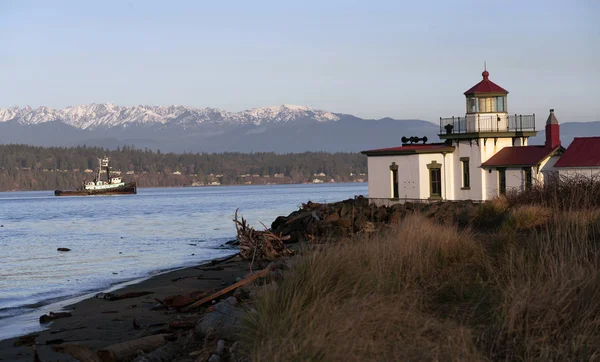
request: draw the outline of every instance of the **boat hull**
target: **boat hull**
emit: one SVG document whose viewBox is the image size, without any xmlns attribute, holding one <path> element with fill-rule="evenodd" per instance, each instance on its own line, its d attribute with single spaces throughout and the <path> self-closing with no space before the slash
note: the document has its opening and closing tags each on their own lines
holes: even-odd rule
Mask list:
<svg viewBox="0 0 600 362">
<path fill-rule="evenodd" d="M 83 196 L 106 195 L 134 194 L 138 193 L 137 192 L 136 182 L 131 182 L 118 187 L 102 190 L 84 190 L 86 189 L 78 190 L 55 190 L 54 193 L 55 196 Z"/>
</svg>

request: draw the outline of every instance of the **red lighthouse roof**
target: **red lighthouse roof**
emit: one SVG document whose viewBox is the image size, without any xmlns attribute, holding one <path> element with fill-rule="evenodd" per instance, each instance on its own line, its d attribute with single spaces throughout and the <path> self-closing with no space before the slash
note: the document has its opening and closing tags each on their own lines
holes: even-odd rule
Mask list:
<svg viewBox="0 0 600 362">
<path fill-rule="evenodd" d="M 493 93 L 508 94 L 508 91 L 493 82 L 489 80 L 489 73 L 486 69 L 482 73 L 483 80 L 478 83 L 464 93 L 464 95 L 471 95 L 480 94 Z"/>
</svg>

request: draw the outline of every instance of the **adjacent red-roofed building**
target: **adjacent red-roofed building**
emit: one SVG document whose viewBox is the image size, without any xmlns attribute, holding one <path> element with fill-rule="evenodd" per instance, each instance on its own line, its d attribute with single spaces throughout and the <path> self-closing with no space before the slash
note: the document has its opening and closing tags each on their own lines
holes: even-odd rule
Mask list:
<svg viewBox="0 0 600 362">
<path fill-rule="evenodd" d="M 402 146 L 363 151 L 368 158 L 369 197 L 374 203 L 385 204 L 410 200 L 488 200 L 511 189 L 522 190 L 555 177 L 558 173 L 559 160 L 564 153 L 565 160 L 560 162 L 581 167 L 586 162 L 593 163 L 600 169 L 600 138 L 578 142 L 570 153 L 561 146 L 559 123 L 552 108 L 545 124 L 546 136 L 545 145 L 528 145 L 528 139 L 537 134 L 534 114 L 509 114 L 507 106 L 508 91 L 490 80 L 488 70 L 482 73 L 483 79 L 464 93 L 466 100 L 465 116 L 440 118 L 440 138 L 442 143 L 426 143 L 427 140 L 414 135 L 402 138 Z M 579 164 L 571 162 L 569 153 L 573 154 L 572 159 L 579 160 Z"/>
<path fill-rule="evenodd" d="M 584 176 L 600 176 L 600 137 L 575 137 L 573 141 L 565 151 L 564 153 L 556 163 L 554 167 L 558 169 L 560 175 L 571 176 L 581 175 Z"/>
</svg>

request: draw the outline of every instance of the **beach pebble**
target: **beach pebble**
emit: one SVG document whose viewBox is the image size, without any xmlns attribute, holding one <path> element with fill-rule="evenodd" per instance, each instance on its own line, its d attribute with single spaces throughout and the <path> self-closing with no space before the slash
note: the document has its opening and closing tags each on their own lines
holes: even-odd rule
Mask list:
<svg viewBox="0 0 600 362">
<path fill-rule="evenodd" d="M 217 355 L 222 356 L 225 348 L 225 341 L 223 340 L 219 340 L 217 343 L 216 354 L 219 354 Z"/>
<path fill-rule="evenodd" d="M 67 248 L 66 248 L 60 247 L 62 248 L 57 248 L 57 251 L 66 252 L 71 251 L 71 249 Z"/>
<path fill-rule="evenodd" d="M 243 288 L 237 288 L 233 294 L 233 296 L 237 298 L 238 300 L 241 299 L 248 299 L 250 296 L 250 292 L 247 288 Z"/>
<path fill-rule="evenodd" d="M 236 297 L 232 296 L 230 298 L 229 296 L 226 300 L 229 304 L 234 306 L 238 304 L 238 301 Z"/>
</svg>

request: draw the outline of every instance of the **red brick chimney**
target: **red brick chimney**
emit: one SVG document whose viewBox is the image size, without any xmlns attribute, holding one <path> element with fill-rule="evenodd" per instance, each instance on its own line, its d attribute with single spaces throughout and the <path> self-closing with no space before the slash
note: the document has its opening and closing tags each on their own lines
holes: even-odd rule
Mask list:
<svg viewBox="0 0 600 362">
<path fill-rule="evenodd" d="M 550 109 L 550 113 L 546 123 L 545 130 L 546 139 L 545 143 L 545 147 L 553 149 L 561 145 L 560 136 L 560 127 L 557 119 L 554 114 L 554 109 Z"/>
</svg>

